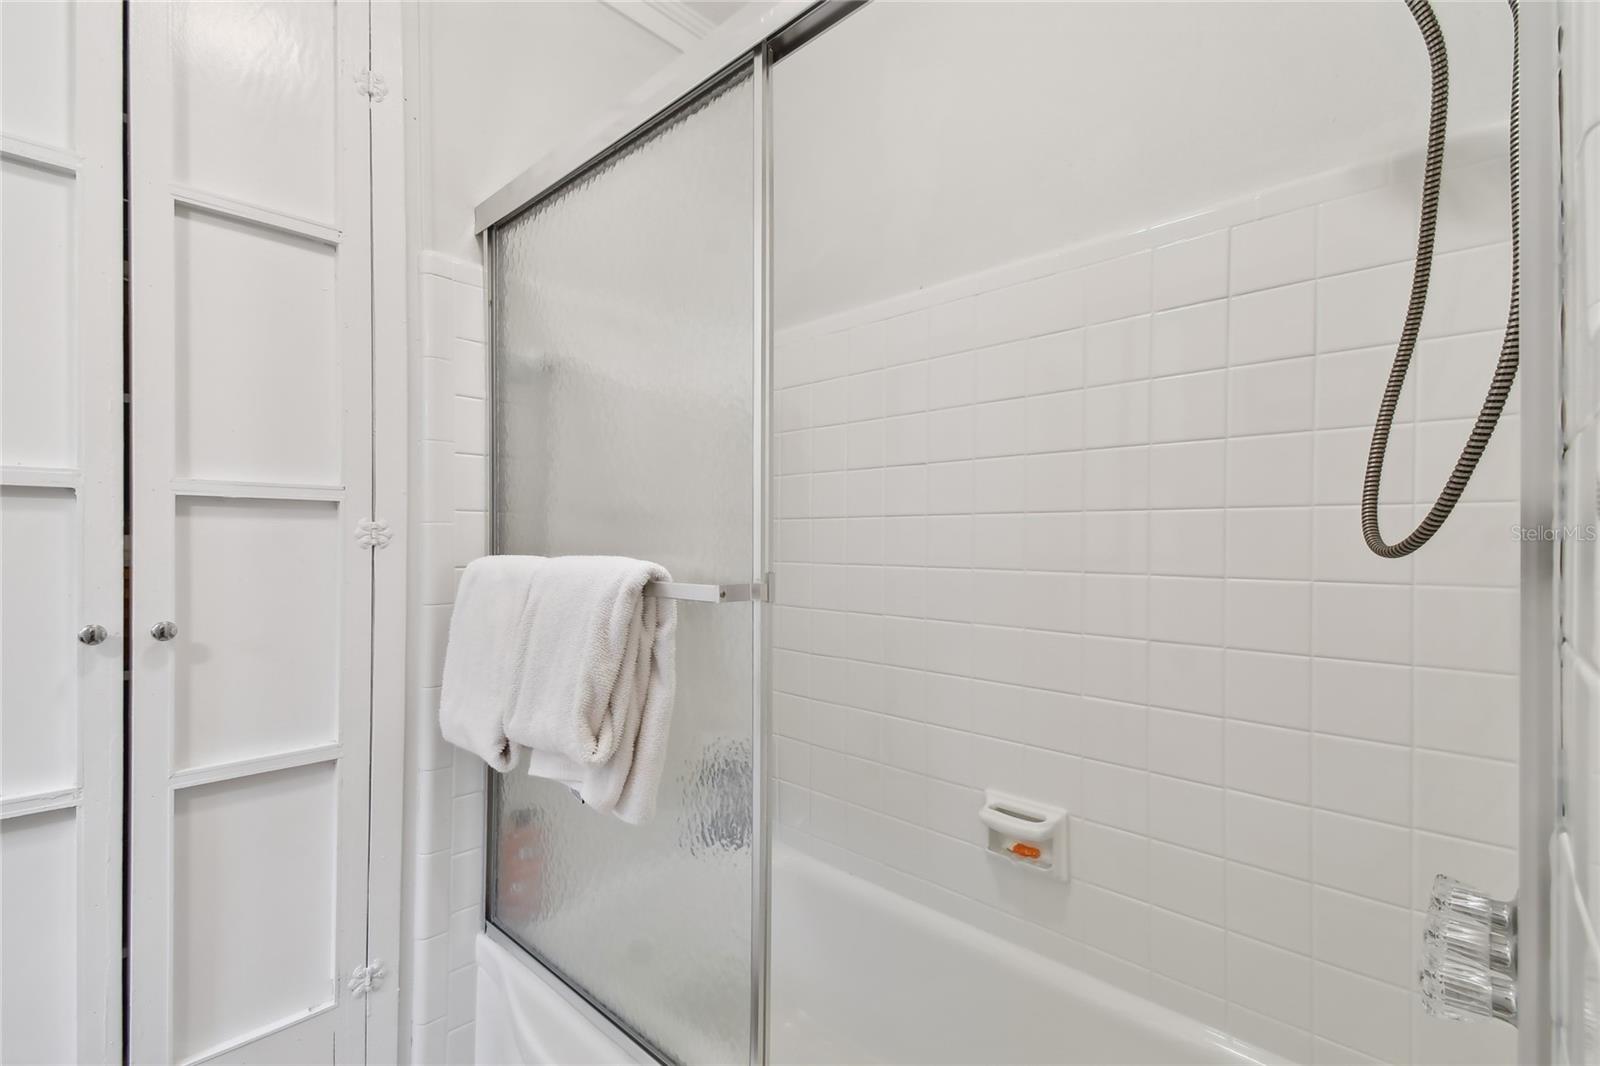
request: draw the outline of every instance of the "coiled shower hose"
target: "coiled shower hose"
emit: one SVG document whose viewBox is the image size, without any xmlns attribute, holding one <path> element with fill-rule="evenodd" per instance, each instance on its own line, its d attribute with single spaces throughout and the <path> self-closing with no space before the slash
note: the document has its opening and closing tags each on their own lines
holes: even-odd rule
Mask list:
<svg viewBox="0 0 1600 1066">
<path fill-rule="evenodd" d="M 1403 388 L 1423 318 L 1432 268 L 1445 139 L 1448 92 L 1448 64 L 1444 39 L 1429 0 L 1405 0 L 1425 41 L 1431 67 L 1431 100 L 1417 249 L 1410 296 L 1402 332 L 1378 411 L 1364 477 L 1360 512 L 1362 532 L 1367 546 L 1380 557 L 1401 558 L 1417 550 L 1438 532 L 1460 499 L 1496 427 L 1517 372 L 1519 360 L 1519 80 L 1517 56 L 1519 37 L 1517 0 L 1507 0 L 1512 23 L 1512 65 L 1509 126 L 1509 174 L 1511 225 L 1511 283 L 1507 326 L 1489 390 L 1461 454 L 1442 491 L 1420 524 L 1399 542 L 1385 543 L 1378 525 L 1378 495 L 1394 413 Z"/>
</svg>

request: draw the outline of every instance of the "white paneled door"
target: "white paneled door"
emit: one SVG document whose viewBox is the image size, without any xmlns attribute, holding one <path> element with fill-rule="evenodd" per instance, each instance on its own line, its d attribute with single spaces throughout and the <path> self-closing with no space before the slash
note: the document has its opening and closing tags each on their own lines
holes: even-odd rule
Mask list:
<svg viewBox="0 0 1600 1066">
<path fill-rule="evenodd" d="M 361 972 L 378 954 L 369 943 L 369 788 L 372 774 L 375 580 L 375 496 L 372 116 L 384 93 L 371 75 L 372 9 L 368 2 L 150 3 L 129 5 L 132 289 L 132 521 L 129 1055 L 133 1063 L 346 1063 L 389 1055 L 376 1031 L 368 1048 L 369 993 Z"/>
<path fill-rule="evenodd" d="M 121 942 L 123 557 L 122 394 L 122 24 L 119 4 L 0 4 L 0 472 L 0 946 L 0 1063 L 116 1062 L 121 1054 Z"/>
</svg>

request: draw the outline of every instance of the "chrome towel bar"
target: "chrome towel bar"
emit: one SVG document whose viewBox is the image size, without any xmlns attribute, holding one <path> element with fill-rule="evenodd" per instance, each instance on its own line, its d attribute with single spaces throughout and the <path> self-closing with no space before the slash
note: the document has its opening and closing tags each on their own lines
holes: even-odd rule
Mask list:
<svg viewBox="0 0 1600 1066">
<path fill-rule="evenodd" d="M 652 581 L 645 584 L 643 595 L 671 599 L 704 602 L 733 602 L 764 601 L 767 587 L 762 583 L 732 584 L 726 585 Z"/>
</svg>

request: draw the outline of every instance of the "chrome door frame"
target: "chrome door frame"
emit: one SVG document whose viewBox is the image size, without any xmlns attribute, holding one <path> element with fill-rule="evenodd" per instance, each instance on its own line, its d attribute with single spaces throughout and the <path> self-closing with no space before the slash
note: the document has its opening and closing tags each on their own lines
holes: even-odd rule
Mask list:
<svg viewBox="0 0 1600 1066">
<path fill-rule="evenodd" d="M 1523 530 L 1557 529 L 1562 432 L 1561 327 L 1562 303 L 1558 16 L 1554 3 L 1525 3 L 1520 8 L 1521 153 L 1521 371 L 1522 381 L 1520 524 Z M 1555 1010 L 1550 911 L 1552 881 L 1550 847 L 1556 824 L 1560 705 L 1559 546 L 1553 538 L 1522 537 L 1520 548 L 1518 927 L 1518 1059 L 1524 1065 L 1552 1062 Z"/>
<path fill-rule="evenodd" d="M 642 137 L 734 66 L 765 53 L 768 65 L 807 42 L 867 2 L 863 0 L 823 0 L 809 4 L 772 0 L 732 19 L 643 86 L 617 109 L 579 138 L 552 151 L 479 203 L 474 212 L 474 231 L 480 235 L 541 200 Z"/>
<path fill-rule="evenodd" d="M 837 23 L 869 0 L 827 0 L 807 5 L 776 1 L 735 18 L 645 86 L 585 136 L 547 155 L 477 205 L 473 224 L 482 241 L 487 278 L 492 279 L 492 230 L 644 135 L 736 65 L 751 63 L 754 86 L 756 211 L 755 434 L 756 565 L 751 581 L 769 581 L 770 473 L 771 261 L 771 195 L 770 78 L 772 64 Z M 1522 162 L 1522 380 L 1520 523 L 1524 529 L 1555 529 L 1558 520 L 1561 396 L 1562 243 L 1560 239 L 1559 20 L 1555 3 L 1535 1 L 1521 5 Z M 1525 1064 L 1551 1062 L 1554 1004 L 1550 945 L 1551 841 L 1556 827 L 1560 703 L 1558 553 L 1554 540 L 1524 537 L 1520 550 L 1518 922 L 1520 947 L 1518 1057 Z M 767 1036 L 769 826 L 766 771 L 769 716 L 767 677 L 768 602 L 756 610 L 754 681 L 751 968 L 752 984 L 751 1064 L 765 1063 Z M 493 291 L 486 283 L 489 345 L 493 345 Z M 487 403 L 494 417 L 493 355 Z"/>
<path fill-rule="evenodd" d="M 706 92 L 747 68 L 752 82 L 754 243 L 753 388 L 753 564 L 750 582 L 765 585 L 767 595 L 754 604 L 752 680 L 752 780 L 750 954 L 751 985 L 749 1063 L 759 1066 L 767 1059 L 770 818 L 767 777 L 770 724 L 769 645 L 772 578 L 770 569 L 771 379 L 772 175 L 770 85 L 772 64 L 863 6 L 868 0 L 822 0 L 816 3 L 773 2 L 729 22 L 636 93 L 624 106 L 578 140 L 551 153 L 485 199 L 475 208 L 474 223 L 485 267 L 485 322 L 489 361 L 486 396 L 491 428 L 496 417 L 494 252 L 495 229 L 650 134 Z M 492 924 L 489 895 L 493 888 L 486 876 L 484 914 L 489 937 L 538 963 L 543 977 L 616 1041 L 629 1043 L 641 1061 L 660 1060 L 660 1052 L 620 1018 L 548 962 Z M 493 443 L 488 449 L 489 552 L 498 550 L 493 509 Z M 486 791 L 486 826 L 494 826 L 493 789 Z"/>
<path fill-rule="evenodd" d="M 498 555 L 502 547 L 497 521 L 495 468 L 499 360 L 495 355 L 496 239 L 498 224 L 515 218 L 548 196 L 560 192 L 595 166 L 605 163 L 711 94 L 748 76 L 753 83 L 756 118 L 763 114 L 765 68 L 761 66 L 762 45 L 739 55 L 630 130 L 629 134 L 569 171 L 478 233 L 485 277 L 486 397 L 489 437 L 486 450 L 487 552 Z M 492 908 L 494 888 L 490 848 L 485 842 L 483 911 L 486 935 L 514 957 L 527 961 L 529 969 L 637 1062 L 673 1066 L 677 1061 L 555 962 L 496 923 Z M 765 1062 L 765 903 L 767 840 L 764 797 L 766 703 L 756 702 L 752 738 L 752 889 L 751 972 L 759 979 L 752 990 L 750 1066 Z M 767 333 L 765 293 L 767 286 L 763 221 L 767 207 L 758 194 L 765 174 L 758 170 L 756 216 L 755 389 L 753 459 L 758 477 L 763 477 L 768 454 L 764 435 L 768 424 L 762 400 L 770 351 L 762 339 Z M 766 500 L 757 482 L 752 587 L 765 589 Z M 754 691 L 761 692 L 767 675 L 762 645 L 767 592 L 753 601 Z M 494 774 L 485 790 L 485 832 L 489 842 L 497 836 L 498 808 Z M 756 161 L 764 159 L 762 131 L 757 121 Z"/>
</svg>

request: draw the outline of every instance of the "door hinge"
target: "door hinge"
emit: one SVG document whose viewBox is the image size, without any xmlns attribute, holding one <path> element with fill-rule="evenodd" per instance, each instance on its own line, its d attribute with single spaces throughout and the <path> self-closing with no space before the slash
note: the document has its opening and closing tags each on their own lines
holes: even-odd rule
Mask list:
<svg viewBox="0 0 1600 1066">
<path fill-rule="evenodd" d="M 379 103 L 389 94 L 384 76 L 369 69 L 364 69 L 353 76 L 358 93 L 367 97 L 374 103 Z"/>
<path fill-rule="evenodd" d="M 350 992 L 357 997 L 363 997 L 379 989 L 386 972 L 381 959 L 375 959 L 368 963 L 354 968 L 347 983 Z"/>
<path fill-rule="evenodd" d="M 367 519 L 358 523 L 356 530 L 356 541 L 360 547 L 372 549 L 380 549 L 388 545 L 393 535 L 387 523 L 383 520 Z"/>
</svg>

